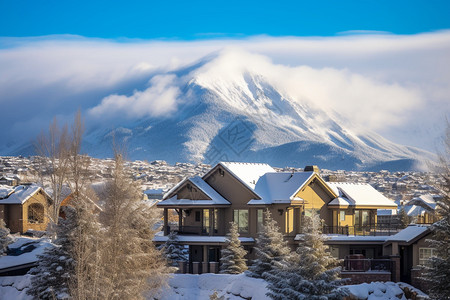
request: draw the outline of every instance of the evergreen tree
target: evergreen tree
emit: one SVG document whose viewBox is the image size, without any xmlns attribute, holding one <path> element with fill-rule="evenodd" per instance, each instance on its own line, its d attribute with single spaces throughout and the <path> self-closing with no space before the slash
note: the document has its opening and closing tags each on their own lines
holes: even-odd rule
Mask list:
<svg viewBox="0 0 450 300">
<path fill-rule="evenodd" d="M 339 261 L 330 255 L 324 242 L 325 239 L 320 231 L 321 223 L 319 216 L 313 213 L 311 217 L 306 218 L 305 230 L 297 250 L 282 261 L 276 263 L 276 267 L 263 275 L 268 282 L 268 288 L 270 291 L 267 295 L 275 299 L 341 299 L 349 293 L 340 287 L 344 281 L 338 278 L 340 274 Z"/>
<path fill-rule="evenodd" d="M 254 260 L 246 273 L 249 277 L 263 278 L 264 273 L 272 270 L 277 263 L 283 260 L 285 256 L 289 254 L 291 251 L 286 242 L 275 220 L 272 219 L 271 214 L 269 210 L 265 210 L 264 215 L 264 226 L 256 239 L 256 243 L 254 248 L 256 259 Z"/>
<path fill-rule="evenodd" d="M 10 235 L 10 230 L 7 228 L 3 219 L 0 219 L 0 256 L 1 256 L 6 253 L 8 245 L 13 241 L 12 237 Z"/>
<path fill-rule="evenodd" d="M 399 211 L 399 215 L 398 216 L 399 220 L 400 228 L 404 229 L 405 228 L 411 223 L 412 219 L 406 212 L 403 205 Z"/>
<path fill-rule="evenodd" d="M 75 210 L 71 207 L 65 207 L 66 219 L 62 219 L 56 228 L 57 237 L 54 242 L 54 246 L 46 248 L 42 255 L 38 255 L 39 262 L 38 266 L 30 270 L 29 273 L 34 275 L 31 279 L 31 286 L 28 290 L 27 293 L 37 299 L 69 299 L 69 282 L 72 280 L 74 272 L 74 261 L 70 254 L 71 244 L 69 234 L 75 230 L 76 224 Z"/>
<path fill-rule="evenodd" d="M 441 155 L 440 158 L 440 172 L 444 181 L 444 185 L 440 192 L 445 196 L 442 199 L 437 201 L 436 213 L 440 219 L 431 226 L 433 233 L 432 239 L 428 240 L 433 248 L 435 249 L 435 257 L 432 257 L 429 261 L 429 265 L 425 267 L 425 271 L 424 276 L 429 285 L 430 295 L 433 299 L 450 299 L 450 214 L 450 168 L 449 164 L 450 148 L 450 126 L 447 127 L 446 150 L 446 155 Z"/>
<path fill-rule="evenodd" d="M 145 292 L 157 290 L 163 284 L 167 274 L 173 268 L 167 268 L 161 251 L 157 250 L 152 241 L 154 234 L 152 227 L 156 221 L 156 213 L 142 201 L 141 190 L 137 184 L 131 180 L 131 175 L 124 167 L 124 162 L 120 154 L 115 154 L 115 166 L 112 179 L 106 186 L 104 198 L 105 202 L 102 218 L 105 229 L 105 249 L 103 257 L 104 275 L 102 284 L 105 288 L 102 298 L 107 299 L 143 299 Z"/>
<path fill-rule="evenodd" d="M 47 248 L 42 255 L 38 256 L 39 260 L 39 265 L 28 273 L 34 275 L 31 280 L 31 287 L 27 293 L 39 299 L 97 299 L 98 289 L 99 264 L 98 251 L 101 247 L 99 243 L 101 240 L 101 231 L 93 213 L 91 203 L 86 202 L 82 197 L 78 196 L 72 200 L 71 205 L 63 208 L 65 215 L 65 219 L 61 219 L 56 227 L 56 234 L 57 238 L 54 242 L 54 247 Z"/>
<path fill-rule="evenodd" d="M 162 250 L 164 254 L 169 265 L 176 267 L 178 266 L 178 261 L 187 261 L 187 258 L 188 254 L 184 246 L 185 245 L 180 244 L 177 233 L 173 230 L 168 236 L 168 240 L 164 243 L 160 249 L 161 250 Z"/>
<path fill-rule="evenodd" d="M 220 273 L 233 274 L 239 274 L 247 270 L 246 259 L 244 258 L 247 252 L 241 245 L 239 238 L 238 225 L 234 222 L 230 222 L 230 231 L 227 236 L 227 240 L 225 248 L 221 250 L 221 267 Z"/>
</svg>

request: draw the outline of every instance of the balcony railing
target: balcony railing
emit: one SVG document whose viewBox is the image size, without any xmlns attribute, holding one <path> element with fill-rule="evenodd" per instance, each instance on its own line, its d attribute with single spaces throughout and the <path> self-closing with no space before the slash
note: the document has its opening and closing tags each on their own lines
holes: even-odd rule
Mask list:
<svg viewBox="0 0 450 300">
<path fill-rule="evenodd" d="M 368 271 L 375 272 L 392 272 L 394 266 L 394 262 L 389 259 L 353 259 L 345 258 L 344 263 L 342 271 L 345 272 L 370 272 Z"/>
<path fill-rule="evenodd" d="M 323 226 L 323 234 L 336 234 L 349 235 L 372 236 L 380 236 L 393 235 L 399 232 L 401 229 L 399 226 L 390 224 L 378 224 L 374 225 L 354 226 Z"/>
<path fill-rule="evenodd" d="M 187 226 L 169 225 L 169 233 L 170 231 L 174 231 L 176 232 L 180 235 L 210 235 L 210 228 L 208 228 L 200 226 Z M 214 230 L 212 234 L 216 234 L 218 230 Z"/>
</svg>

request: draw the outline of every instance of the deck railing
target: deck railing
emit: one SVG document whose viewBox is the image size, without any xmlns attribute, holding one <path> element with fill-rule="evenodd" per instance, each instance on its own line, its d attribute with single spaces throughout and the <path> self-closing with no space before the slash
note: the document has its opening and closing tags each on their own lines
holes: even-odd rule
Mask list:
<svg viewBox="0 0 450 300">
<path fill-rule="evenodd" d="M 401 229 L 398 225 L 384 224 L 375 224 L 377 225 L 353 226 L 323 226 L 323 234 L 336 234 L 349 235 L 370 236 L 380 236 L 393 235 L 399 232 Z"/>
<path fill-rule="evenodd" d="M 392 272 L 394 262 L 389 259 L 352 259 L 346 258 L 344 260 L 342 272 L 363 272 L 374 271 Z"/>
</svg>

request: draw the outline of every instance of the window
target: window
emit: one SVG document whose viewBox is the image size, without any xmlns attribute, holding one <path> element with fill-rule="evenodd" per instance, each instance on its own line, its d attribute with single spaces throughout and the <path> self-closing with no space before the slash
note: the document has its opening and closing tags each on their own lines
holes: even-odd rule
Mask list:
<svg viewBox="0 0 450 300">
<path fill-rule="evenodd" d="M 263 209 L 257 209 L 257 232 L 258 232 L 262 231 L 263 223 L 263 218 L 264 220 L 263 213 Z"/>
<path fill-rule="evenodd" d="M 209 209 L 203 209 L 203 232 L 208 233 L 210 232 L 210 218 Z"/>
<path fill-rule="evenodd" d="M 285 212 L 285 233 L 288 234 L 293 234 L 294 232 L 294 209 L 292 208 L 287 208 Z"/>
<path fill-rule="evenodd" d="M 432 257 L 435 257 L 435 249 L 433 248 L 419 248 L 419 265 L 426 265 L 428 264 L 428 260 Z"/>
<path fill-rule="evenodd" d="M 238 226 L 239 232 L 242 233 L 247 233 L 249 232 L 248 221 L 248 216 L 249 214 L 247 209 L 238 209 L 234 210 L 234 221 Z"/>
<path fill-rule="evenodd" d="M 340 213 L 340 221 L 345 221 L 345 211 L 341 210 Z"/>
<path fill-rule="evenodd" d="M 43 223 L 44 221 L 44 209 L 43 205 L 36 203 L 34 203 L 29 206 L 28 207 L 28 223 Z"/>
<path fill-rule="evenodd" d="M 201 218 L 201 212 L 200 211 L 196 211 L 195 214 L 195 222 L 200 222 Z"/>
</svg>

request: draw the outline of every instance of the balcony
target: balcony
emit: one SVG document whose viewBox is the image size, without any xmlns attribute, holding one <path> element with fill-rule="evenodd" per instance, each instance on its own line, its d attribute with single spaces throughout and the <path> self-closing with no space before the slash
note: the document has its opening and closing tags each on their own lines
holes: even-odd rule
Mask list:
<svg viewBox="0 0 450 300">
<path fill-rule="evenodd" d="M 200 235 L 207 236 L 211 235 L 210 228 L 209 227 L 195 226 L 187 226 L 183 225 L 181 226 L 174 224 L 168 226 L 169 230 L 169 232 L 175 231 L 179 235 Z M 213 233 L 212 235 L 216 235 L 217 233 L 217 229 L 213 229 Z"/>
<path fill-rule="evenodd" d="M 402 228 L 396 225 L 388 224 L 377 224 L 373 225 L 353 226 L 323 226 L 322 231 L 325 234 L 337 234 L 348 235 L 369 236 L 388 236 L 393 235 L 399 232 Z"/>
</svg>

